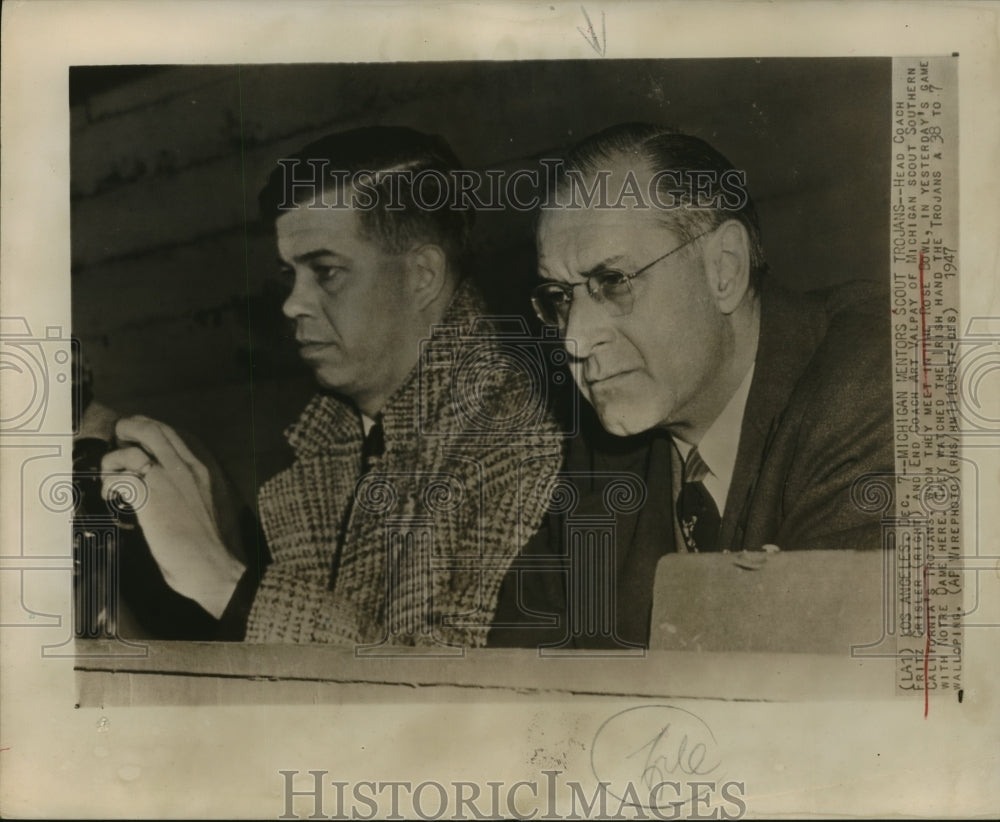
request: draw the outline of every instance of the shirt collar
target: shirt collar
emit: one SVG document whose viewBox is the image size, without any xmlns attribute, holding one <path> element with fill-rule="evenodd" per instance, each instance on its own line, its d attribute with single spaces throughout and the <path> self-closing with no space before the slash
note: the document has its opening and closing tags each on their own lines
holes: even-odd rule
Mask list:
<svg viewBox="0 0 1000 822">
<path fill-rule="evenodd" d="M 394 444 L 414 442 L 415 419 L 435 420 L 437 425 L 451 419 L 452 397 L 451 370 L 442 368 L 421 370 L 416 364 L 400 388 L 389 398 L 378 417 L 382 424 L 387 448 L 392 449 Z M 288 442 L 299 456 L 313 455 L 361 441 L 372 425 L 362 419 L 359 427 L 360 412 L 350 403 L 331 391 L 321 391 L 315 395 L 297 420 L 284 432 Z M 431 336 L 445 346 L 464 353 L 469 335 L 475 333 L 476 320 L 487 313 L 482 299 L 472 280 L 466 277 L 458 286 L 442 321 L 431 329 Z"/>
<path fill-rule="evenodd" d="M 712 482 L 706 482 L 706 487 L 712 495 L 720 511 L 724 508 L 734 471 L 743 419 L 755 366 L 751 365 L 739 386 L 723 410 L 706 432 L 698 444 L 698 452 L 709 470 Z M 675 437 L 674 442 L 682 458 L 686 460 L 693 446 Z"/>
<path fill-rule="evenodd" d="M 374 419 L 362 413 L 361 418 L 364 436 L 367 437 L 369 433 L 372 428 L 377 423 Z"/>
</svg>

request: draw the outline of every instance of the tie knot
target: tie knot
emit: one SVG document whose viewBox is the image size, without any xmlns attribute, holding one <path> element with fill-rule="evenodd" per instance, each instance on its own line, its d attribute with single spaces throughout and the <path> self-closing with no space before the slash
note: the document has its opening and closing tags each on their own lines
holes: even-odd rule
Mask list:
<svg viewBox="0 0 1000 822">
<path fill-rule="evenodd" d="M 708 467 L 701 457 L 697 448 L 693 448 L 690 452 L 684 465 L 683 480 L 684 484 L 700 482 L 711 472 Z"/>
</svg>

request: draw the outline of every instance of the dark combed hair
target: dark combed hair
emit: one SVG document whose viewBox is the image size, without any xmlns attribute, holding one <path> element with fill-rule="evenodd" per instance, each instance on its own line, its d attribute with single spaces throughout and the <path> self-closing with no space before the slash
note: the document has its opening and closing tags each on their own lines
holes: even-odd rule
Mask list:
<svg viewBox="0 0 1000 822">
<path fill-rule="evenodd" d="M 439 192 L 439 179 L 450 182 L 452 172 L 460 167 L 459 160 L 444 138 L 405 127 L 391 126 L 369 126 L 327 135 L 279 162 L 258 197 L 261 219 L 270 226 L 294 203 L 308 205 L 297 201 L 304 187 L 312 183 L 324 194 L 331 193 L 358 174 L 371 171 L 368 186 L 375 194 L 372 207 L 358 208 L 359 229 L 363 237 L 378 244 L 386 253 L 403 253 L 417 243 L 429 242 L 441 246 L 453 268 L 462 270 L 468 251 L 474 215 L 470 208 L 455 208 L 450 201 L 437 208 L 426 208 L 422 204 L 435 202 Z M 392 172 L 405 171 L 417 176 L 423 171 L 419 203 L 404 178 L 392 179 Z"/>
<path fill-rule="evenodd" d="M 667 127 L 646 123 L 626 123 L 609 127 L 587 138 L 567 151 L 554 183 L 559 188 L 565 184 L 566 172 L 574 170 L 586 175 L 595 173 L 612 160 L 624 158 L 648 165 L 653 174 L 669 171 L 684 173 L 699 171 L 716 172 L 715 182 L 705 188 L 704 193 L 710 200 L 717 202 L 721 193 L 718 182 L 723 173 L 737 170 L 729 160 L 705 141 Z M 657 192 L 663 202 L 670 194 L 682 207 L 663 211 L 665 221 L 687 242 L 733 218 L 744 226 L 749 236 L 751 279 L 751 287 L 756 291 L 767 269 L 757 213 L 748 190 L 740 208 L 703 207 L 693 201 L 689 192 L 677 188 L 669 178 L 661 176 L 658 181 Z"/>
</svg>

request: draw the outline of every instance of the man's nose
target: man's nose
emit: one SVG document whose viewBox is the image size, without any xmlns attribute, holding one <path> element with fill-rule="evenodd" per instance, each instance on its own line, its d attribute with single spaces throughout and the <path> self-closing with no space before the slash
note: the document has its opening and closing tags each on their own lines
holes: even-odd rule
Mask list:
<svg viewBox="0 0 1000 822">
<path fill-rule="evenodd" d="M 294 319 L 312 313 L 312 307 L 315 301 L 313 292 L 314 288 L 307 273 L 303 272 L 295 272 L 291 291 L 282 306 L 282 311 L 287 318 Z"/>
<path fill-rule="evenodd" d="M 614 331 L 611 326 L 610 317 L 604 306 L 599 303 L 587 292 L 586 288 L 579 288 L 571 303 L 568 314 L 565 335 L 567 349 L 574 358 L 582 360 L 588 358 L 599 345 L 609 342 L 614 337 Z"/>
</svg>

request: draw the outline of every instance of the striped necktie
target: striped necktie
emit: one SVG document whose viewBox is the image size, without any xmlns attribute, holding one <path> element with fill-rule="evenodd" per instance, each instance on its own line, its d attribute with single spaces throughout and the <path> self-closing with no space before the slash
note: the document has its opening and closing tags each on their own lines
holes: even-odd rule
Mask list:
<svg viewBox="0 0 1000 822">
<path fill-rule="evenodd" d="M 716 503 L 702 482 L 710 471 L 695 447 L 690 452 L 684 465 L 682 486 L 677 502 L 677 514 L 688 551 L 698 552 L 715 551 L 719 550 L 718 540 L 721 521 Z"/>
</svg>

